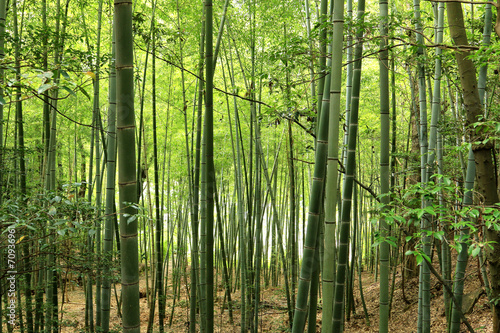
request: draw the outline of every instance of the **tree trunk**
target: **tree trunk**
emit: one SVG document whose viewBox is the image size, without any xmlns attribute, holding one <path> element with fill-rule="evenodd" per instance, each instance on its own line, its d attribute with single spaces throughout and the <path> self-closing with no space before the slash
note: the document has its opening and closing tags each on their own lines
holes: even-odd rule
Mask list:
<svg viewBox="0 0 500 333">
<path fill-rule="evenodd" d="M 469 57 L 470 52 L 465 49 L 460 49 L 460 46 L 468 46 L 468 42 L 464 22 L 462 8 L 460 2 L 451 2 L 447 4 L 447 13 L 451 36 L 454 42 L 458 47 L 455 53 L 461 82 L 463 99 L 465 107 L 469 129 L 468 138 L 472 144 L 472 148 L 476 165 L 476 185 L 477 191 L 483 200 L 482 204 L 486 206 L 490 206 L 498 202 L 498 195 L 496 187 L 494 161 L 493 162 L 494 146 L 493 141 L 477 144 L 477 142 L 484 142 L 485 137 L 482 131 L 471 131 L 471 125 L 479 120 L 482 112 L 474 64 Z M 492 298 L 495 299 L 500 296 L 500 233 L 488 228 L 486 234 L 487 241 L 491 242 L 492 247 L 487 254 L 490 269 Z M 500 303 L 494 304 L 494 327 L 493 332 L 500 332 Z"/>
</svg>

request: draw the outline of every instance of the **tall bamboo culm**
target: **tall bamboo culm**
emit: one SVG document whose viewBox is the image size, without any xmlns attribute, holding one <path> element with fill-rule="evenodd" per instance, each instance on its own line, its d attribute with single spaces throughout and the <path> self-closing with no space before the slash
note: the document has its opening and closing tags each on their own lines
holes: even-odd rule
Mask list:
<svg viewBox="0 0 500 333">
<path fill-rule="evenodd" d="M 305 237 L 303 254 L 303 258 L 301 266 L 296 303 L 293 320 L 292 332 L 297 333 L 303 332 L 305 326 L 307 311 L 307 307 L 314 263 L 314 260 L 319 260 L 315 255 L 318 232 L 320 225 L 321 206 L 326 172 L 326 163 L 328 144 L 328 132 L 330 79 L 328 75 L 325 79 L 325 83 L 322 96 L 323 100 L 321 104 L 322 109 L 318 123 L 319 130 L 317 134 L 314 173 L 310 194 L 309 207 L 309 212 Z M 331 60 L 328 60 L 328 67 L 331 67 Z"/>
<path fill-rule="evenodd" d="M 137 202 L 136 160 L 135 145 L 134 82 L 132 16 L 132 2 L 128 0 L 115 0 L 114 8 L 115 12 L 114 22 L 115 26 L 116 57 L 115 61 L 116 67 L 116 91 L 118 175 L 120 210 L 121 265 L 122 285 L 122 322 L 123 332 L 140 333 L 139 282 L 138 257 L 138 245 L 136 208 L 134 206 Z"/>
<path fill-rule="evenodd" d="M 206 79 L 205 112 L 202 151 L 202 183 L 205 187 L 205 237 L 202 241 L 202 247 L 205 253 L 205 262 L 206 266 L 205 275 L 205 288 L 205 298 L 206 302 L 204 303 L 206 316 L 204 324 L 204 332 L 209 333 L 213 332 L 214 326 L 214 301 L 213 292 L 214 274 L 213 270 L 214 256 L 214 250 L 213 246 L 214 242 L 213 234 L 214 222 L 214 211 L 215 173 L 213 161 L 213 58 L 213 9 L 211 0 L 205 0 L 205 14 L 206 32 L 205 39 L 206 43 L 205 50 L 205 71 Z"/>
<path fill-rule="evenodd" d="M 464 287 L 465 273 L 468 261 L 468 245 L 466 241 L 468 239 L 469 229 L 466 228 L 460 232 L 460 238 L 461 250 L 458 254 L 453 286 L 453 296 L 456 302 L 452 302 L 452 309 L 450 319 L 450 324 L 449 333 L 456 333 L 460 332 L 460 328 L 462 311 L 461 307 Z M 476 167 L 472 148 L 470 148 L 468 155 L 467 169 L 465 183 L 465 189 L 463 201 L 463 206 L 469 206 L 473 204 L 473 195 L 474 179 L 476 175 Z"/>
<path fill-rule="evenodd" d="M 419 96 L 420 126 L 419 132 L 420 152 L 421 161 L 420 165 L 421 171 L 421 181 L 424 185 L 427 181 L 427 155 L 428 149 L 427 126 L 427 109 L 424 55 L 424 50 L 422 46 L 424 44 L 420 8 L 420 0 L 413 0 L 414 7 L 415 27 L 417 34 L 417 42 L 419 46 L 417 50 L 418 86 Z M 424 333 L 429 332 L 430 328 L 430 270 L 426 263 L 422 263 L 420 268 L 419 289 L 418 317 L 417 328 L 418 333 Z M 424 235 L 422 240 L 424 253 L 428 256 L 430 251 L 430 237 Z M 427 214 L 421 218 L 421 230 L 429 229 L 430 223 L 428 220 L 429 216 Z M 422 197 L 422 208 L 425 208 L 427 201 Z"/>
<path fill-rule="evenodd" d="M 102 306 L 102 329 L 104 333 L 109 332 L 110 306 L 111 294 L 110 267 L 112 259 L 115 213 L 115 192 L 116 170 L 116 80 L 115 57 L 115 37 L 113 31 L 109 81 L 108 103 L 109 101 L 108 114 L 107 147 L 107 162 L 105 216 L 106 214 L 104 230 L 103 247 L 104 269 L 102 289 L 102 298 L 101 302 Z"/>
<path fill-rule="evenodd" d="M 382 0 L 379 2 L 380 18 L 380 33 L 382 37 L 380 41 L 379 68 L 380 72 L 379 76 L 380 96 L 380 129 L 381 133 L 380 148 L 380 185 L 381 203 L 386 205 L 390 202 L 389 191 L 390 184 L 389 173 L 389 159 L 390 146 L 389 139 L 390 128 L 389 109 L 389 69 L 387 44 L 388 24 L 388 0 Z M 380 271 L 379 322 L 379 332 L 388 332 L 389 310 L 389 282 L 390 248 L 388 242 L 384 241 L 380 243 Z M 380 236 L 383 238 L 389 236 L 389 228 L 385 219 L 382 217 L 379 221 Z"/>
<path fill-rule="evenodd" d="M 354 177 L 355 168 L 356 148 L 358 125 L 358 117 L 361 77 L 361 65 L 364 29 L 363 25 L 364 23 L 365 1 L 361 0 L 358 3 L 357 20 L 359 24 L 358 29 L 356 34 L 357 40 L 354 57 L 355 61 L 353 72 L 353 83 L 351 108 L 349 124 L 346 171 L 342 196 L 341 219 L 339 229 L 339 246 L 337 264 L 334 305 L 332 321 L 333 321 L 333 328 L 332 332 L 343 332 L 344 297 L 344 293 L 346 278 L 346 271 L 349 254 L 349 239 L 351 219 L 351 207 Z"/>
<path fill-rule="evenodd" d="M 344 27 L 344 9 L 343 11 L 344 0 L 334 2 L 333 33 L 331 50 L 332 54 L 329 97 L 330 95 L 329 114 L 328 149 L 327 171 L 325 197 L 325 218 L 323 272 L 322 276 L 323 288 L 323 311 L 322 316 L 323 320 L 322 333 L 331 332 L 332 326 L 333 305 L 335 286 L 335 278 L 336 244 L 335 235 L 336 231 L 337 201 L 338 162 L 339 162 L 338 150 L 341 98 L 342 72 L 342 48 L 332 46 L 342 44 Z"/>
</svg>

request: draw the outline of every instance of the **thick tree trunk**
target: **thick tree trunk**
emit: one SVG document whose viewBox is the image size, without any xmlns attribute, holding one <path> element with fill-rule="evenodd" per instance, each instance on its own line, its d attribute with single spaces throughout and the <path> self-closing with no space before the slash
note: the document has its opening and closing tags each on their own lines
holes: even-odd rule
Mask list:
<svg viewBox="0 0 500 333">
<path fill-rule="evenodd" d="M 462 93 L 467 115 L 467 121 L 469 125 L 478 121 L 478 116 L 482 115 L 482 110 L 478 91 L 478 87 L 475 68 L 473 62 L 468 58 L 469 52 L 466 48 L 461 50 L 460 46 L 468 46 L 468 44 L 461 5 L 459 2 L 451 2 L 447 4 L 448 21 L 450 28 L 450 33 L 455 44 L 459 47 L 455 53 L 462 87 Z M 491 205 L 499 201 L 496 185 L 494 163 L 493 164 L 494 145 L 492 141 L 482 144 L 475 144 L 473 143 L 485 140 L 481 131 L 469 131 L 469 139 L 473 144 L 472 149 L 473 149 L 476 166 L 476 189 L 480 196 L 481 203 L 487 206 Z M 500 296 L 500 233 L 493 230 L 488 229 L 486 233 L 487 241 L 492 242 L 492 248 L 487 253 L 490 271 L 492 297 L 494 299 Z M 494 327 L 493 332 L 500 332 L 500 304 L 494 305 Z"/>
</svg>

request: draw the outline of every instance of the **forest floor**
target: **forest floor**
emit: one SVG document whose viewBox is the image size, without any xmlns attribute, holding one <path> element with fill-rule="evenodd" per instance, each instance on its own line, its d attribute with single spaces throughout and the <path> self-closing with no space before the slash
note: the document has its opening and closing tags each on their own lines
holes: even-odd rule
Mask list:
<svg viewBox="0 0 500 333">
<path fill-rule="evenodd" d="M 401 286 L 401 275 L 398 268 L 395 287 L 389 330 L 391 332 L 417 332 L 418 282 L 416 278 L 408 280 L 405 284 L 405 302 Z M 355 313 L 345 324 L 345 332 L 378 332 L 379 304 L 379 283 L 375 281 L 372 273 L 362 272 L 363 291 L 371 326 L 367 326 L 360 296 L 358 279 L 354 282 L 355 288 L 354 296 L 355 304 Z M 259 328 L 259 332 L 286 332 L 288 325 L 284 288 L 268 288 L 262 291 L 262 297 Z M 83 332 L 85 307 L 84 294 L 82 288 L 76 288 L 68 293 L 69 302 L 64 303 L 63 312 L 62 332 Z M 189 301 L 187 295 L 187 288 L 183 282 L 181 286 L 181 299 L 177 300 L 173 316 L 171 315 L 173 302 L 171 285 L 169 285 L 169 294 L 167 298 L 167 314 L 165 322 L 165 332 L 187 332 L 189 325 Z M 224 291 L 219 280 L 219 286 L 216 298 L 215 332 L 240 332 L 239 291 L 231 295 L 234 303 L 233 316 L 234 324 L 230 324 L 227 307 L 221 313 L 221 308 L 224 301 Z M 444 313 L 443 296 L 443 286 L 431 275 L 431 332 L 446 332 L 446 321 Z M 466 317 L 476 332 L 492 332 L 492 319 L 486 295 L 483 294 Z M 481 284 L 478 274 L 477 260 L 473 260 L 468 266 L 464 294 L 471 293 L 481 288 Z M 141 332 L 146 332 L 149 312 L 145 295 L 146 281 L 144 274 L 141 274 L 140 286 L 141 294 L 140 302 L 141 312 Z M 115 332 L 120 332 L 120 319 L 117 314 L 115 297 L 112 295 L 111 323 L 110 328 Z M 315 331 L 320 332 L 321 328 L 321 312 L 319 309 Z M 461 332 L 467 332 L 467 327 L 463 323 Z M 154 328 L 154 332 L 158 332 L 157 323 Z M 117 294 L 120 288 L 117 284 Z M 172 322 L 170 327 L 169 322 L 172 317 Z"/>
</svg>

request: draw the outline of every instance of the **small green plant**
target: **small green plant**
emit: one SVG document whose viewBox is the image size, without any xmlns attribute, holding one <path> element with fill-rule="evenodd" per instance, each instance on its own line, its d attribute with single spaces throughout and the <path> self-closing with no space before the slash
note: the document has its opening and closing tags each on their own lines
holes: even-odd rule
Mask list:
<svg viewBox="0 0 500 333">
<path fill-rule="evenodd" d="M 422 218 L 430 220 L 431 229 L 420 229 L 415 233 L 405 236 L 406 243 L 415 239 L 417 244 L 415 249 L 406 251 L 406 255 L 415 255 L 418 264 L 422 263 L 425 256 L 422 250 L 422 238 L 426 236 L 446 242 L 459 253 L 465 243 L 468 247 L 468 254 L 473 257 L 477 257 L 483 248 L 491 246 L 491 242 L 481 240 L 476 236 L 483 227 L 490 228 L 500 232 L 500 203 L 490 206 L 485 206 L 481 204 L 467 206 L 462 204 L 464 189 L 453 182 L 451 178 L 441 175 L 433 175 L 433 180 L 424 185 L 420 183 L 415 184 L 407 189 L 387 194 L 391 197 L 390 203 L 386 205 L 380 203 L 377 208 L 377 212 L 372 219 L 372 223 L 376 224 L 380 218 L 384 218 L 389 226 L 396 226 L 405 229 L 412 224 L 418 226 Z M 397 247 L 397 237 L 390 235 L 382 238 L 377 232 L 373 246 L 377 246 L 385 241 L 393 247 Z M 422 208 L 421 204 L 422 200 L 428 201 L 430 204 Z M 474 193 L 478 202 L 480 202 L 480 196 Z M 449 238 L 450 232 L 455 232 L 453 237 Z"/>
</svg>

